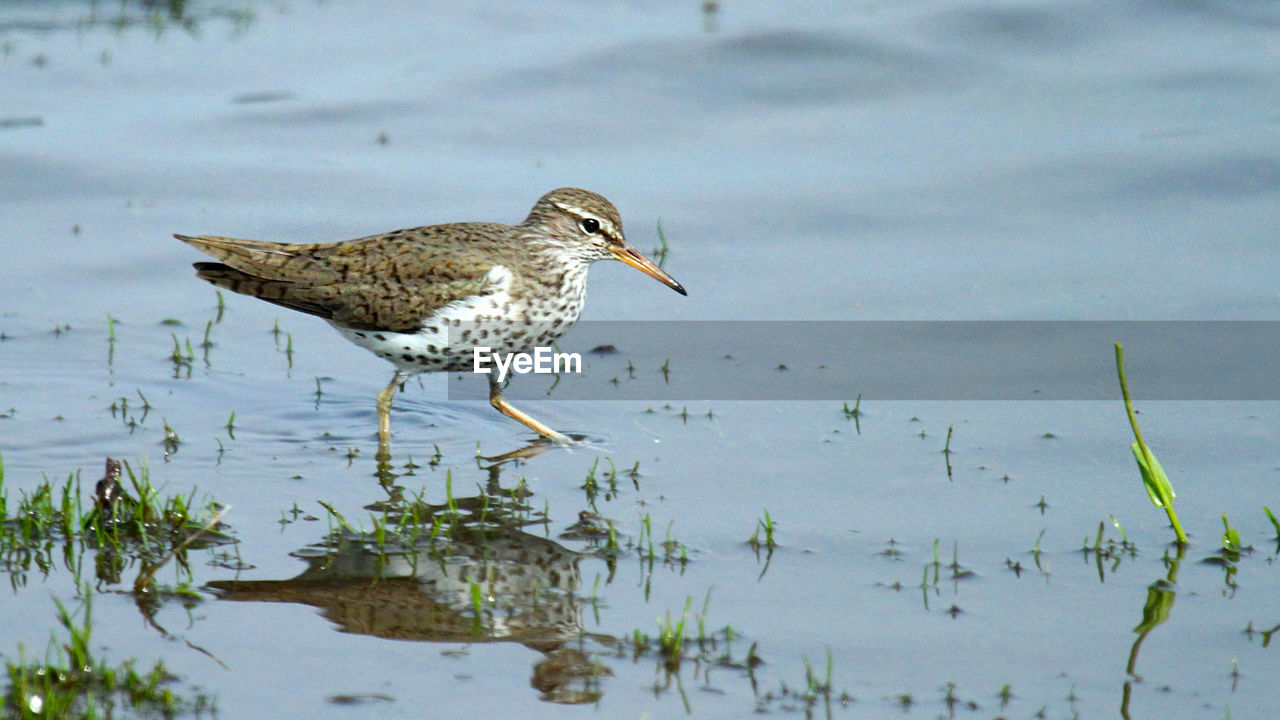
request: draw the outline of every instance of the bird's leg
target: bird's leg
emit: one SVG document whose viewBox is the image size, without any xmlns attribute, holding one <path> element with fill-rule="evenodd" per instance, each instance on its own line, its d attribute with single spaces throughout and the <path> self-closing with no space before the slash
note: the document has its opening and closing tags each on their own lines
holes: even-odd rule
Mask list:
<svg viewBox="0 0 1280 720">
<path fill-rule="evenodd" d="M 390 461 L 390 411 L 394 395 L 398 389 L 409 377 L 407 373 L 397 370 L 392 379 L 378 395 L 376 404 L 379 428 L 378 432 L 379 446 L 376 459 L 382 462 Z"/>
<path fill-rule="evenodd" d="M 490 402 L 492 406 L 504 415 L 519 422 L 532 429 L 540 435 L 558 443 L 567 444 L 571 442 L 569 438 L 540 422 L 511 405 L 502 395 L 501 387 L 493 372 L 488 374 L 490 394 Z"/>
</svg>

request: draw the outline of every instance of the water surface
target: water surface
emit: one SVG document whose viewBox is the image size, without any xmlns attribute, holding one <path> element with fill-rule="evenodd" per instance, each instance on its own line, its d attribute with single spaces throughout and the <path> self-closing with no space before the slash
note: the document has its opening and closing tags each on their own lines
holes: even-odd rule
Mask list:
<svg viewBox="0 0 1280 720">
<path fill-rule="evenodd" d="M 618 205 L 633 245 L 655 248 L 659 220 L 671 250 L 664 266 L 691 291 L 685 299 L 616 263 L 592 270 L 585 320 L 1276 320 L 1279 165 L 1274 7 L 1258 3 L 722 3 L 709 15 L 697 4 L 187 3 L 180 18 L 140 5 L 8 2 L 0 11 L 0 445 L 9 495 L 77 471 L 90 487 L 108 454 L 144 464 L 166 492 L 212 497 L 226 506 L 237 557 L 191 556 L 200 604 L 164 603 L 153 627 L 141 621 L 128 582 L 97 588 L 95 643 L 114 658 L 163 659 L 182 687 L 217 694 L 221 717 L 474 716 L 741 717 L 757 710 L 838 716 L 1115 717 L 1123 707 L 1134 717 L 1263 717 L 1276 706 L 1277 649 L 1258 631 L 1276 627 L 1275 533 L 1261 506 L 1280 507 L 1274 401 L 1165 401 L 1140 405 L 1145 436 L 1172 477 L 1192 544 L 1179 562 L 1164 517 L 1142 493 L 1119 401 L 865 400 L 855 420 L 841 409 L 853 396 L 798 402 L 522 402 L 552 427 L 588 436 L 589 444 L 495 467 L 475 460 L 524 447 L 528 434 L 480 401 L 457 401 L 445 377 L 409 382 L 393 417 L 397 477 L 387 488 L 376 482 L 374 396 L 391 370 L 317 321 L 235 295 L 219 299 L 189 268 L 200 257 L 170 235 L 174 231 L 297 241 L 338 239 L 457 219 L 517 222 L 542 192 L 568 184 L 600 191 Z M 367 532 L 392 496 L 418 493 L 437 506 L 462 498 L 513 501 L 502 538 L 450 545 L 444 577 L 396 567 L 373 592 L 359 543 L 340 554 L 348 583 L 282 583 L 305 573 L 334 527 L 320 500 Z M 56 623 L 49 596 L 74 597 L 71 570 L 25 572 L 3 603 L 0 654 L 43 650 Z M 685 608 L 700 612 L 707 594 L 706 644 L 673 671 L 627 644 Z M 598 539 L 572 531 L 584 510 L 612 522 L 623 549 L 611 560 Z M 1215 562 L 1224 512 L 1255 552 L 1226 567 Z M 466 571 L 503 573 L 477 631 Z M 768 362 L 798 367 L 833 361 L 808 348 L 770 347 Z M 1167 620 L 1139 634 L 1152 587 L 1174 593 Z M 830 652 L 833 693 L 805 699 L 806 662 L 823 677 Z M 770 556 L 746 544 L 768 512 L 779 544 Z M 1134 548 L 1104 563 L 1080 546 L 1123 538 Z M 647 518 L 658 545 L 653 563 L 641 542 Z M 1111 346 L 1078 349 L 1108 365 Z M 592 473 L 606 488 L 594 497 L 582 487 Z M 183 442 L 165 454 L 166 423 Z"/>
</svg>

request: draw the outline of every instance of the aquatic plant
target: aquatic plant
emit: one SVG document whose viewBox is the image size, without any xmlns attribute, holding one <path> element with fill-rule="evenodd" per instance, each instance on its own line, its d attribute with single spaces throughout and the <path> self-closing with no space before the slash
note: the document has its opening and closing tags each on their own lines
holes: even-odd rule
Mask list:
<svg viewBox="0 0 1280 720">
<path fill-rule="evenodd" d="M 1132 404 L 1125 377 L 1122 345 L 1118 341 L 1115 345 L 1116 365 L 1125 408 L 1135 439 L 1131 449 L 1139 468 L 1143 483 L 1149 497 L 1155 506 L 1164 509 L 1177 536 L 1177 542 L 1181 545 L 1187 544 L 1188 539 L 1173 508 L 1174 491 L 1168 477 L 1143 439 Z"/>
</svg>

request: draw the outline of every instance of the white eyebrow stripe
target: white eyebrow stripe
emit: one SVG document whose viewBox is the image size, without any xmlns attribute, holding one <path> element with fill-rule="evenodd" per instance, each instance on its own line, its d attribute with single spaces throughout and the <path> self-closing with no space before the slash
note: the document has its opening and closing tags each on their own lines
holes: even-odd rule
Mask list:
<svg viewBox="0 0 1280 720">
<path fill-rule="evenodd" d="M 612 240 L 619 241 L 621 237 L 621 234 L 616 226 L 609 219 L 592 214 L 583 210 L 579 207 L 558 202 L 551 203 L 558 208 L 580 220 L 588 218 L 596 220 L 607 237 Z"/>
</svg>

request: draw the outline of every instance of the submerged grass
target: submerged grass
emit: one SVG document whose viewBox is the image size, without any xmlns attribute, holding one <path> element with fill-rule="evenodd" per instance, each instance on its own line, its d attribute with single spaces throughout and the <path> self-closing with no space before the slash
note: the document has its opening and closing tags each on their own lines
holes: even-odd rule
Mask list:
<svg viewBox="0 0 1280 720">
<path fill-rule="evenodd" d="M 671 679 L 679 677 L 687 666 L 692 666 L 695 681 L 701 673 L 704 680 L 709 679 L 709 671 L 713 668 L 733 669 L 746 672 L 748 676 L 764 662 L 756 653 L 757 647 L 753 642 L 744 656 L 735 651 L 740 635 L 728 624 L 719 630 L 710 630 L 707 620 L 713 588 L 709 588 L 700 609 L 691 615 L 697 635 L 689 633 L 693 596 L 687 596 L 678 618 L 670 610 L 657 619 L 658 629 L 656 636 L 652 637 L 637 628 L 628 636 L 616 638 L 616 642 L 629 650 L 633 660 L 649 656 L 657 661 L 659 674 L 665 676 L 666 681 L 655 685 L 654 690 L 660 694 L 672 686 Z M 677 679 L 676 687 L 682 686 Z"/>
<path fill-rule="evenodd" d="M 678 564 L 682 566 L 689 564 L 688 548 L 673 535 L 674 520 L 668 522 L 665 538 L 659 544 L 664 552 L 660 557 L 656 552 L 651 517 L 647 512 L 641 520 L 641 527 L 639 535 L 634 544 L 640 558 L 650 563 L 660 560 L 665 564 Z"/>
<path fill-rule="evenodd" d="M 74 612 L 55 597 L 58 623 L 68 636 L 64 642 L 52 636 L 42 661 L 27 661 L 24 648 L 19 644 L 17 662 L 6 661 L 7 686 L 4 696 L 4 707 L 0 715 L 4 720 L 51 718 L 85 720 L 123 716 L 167 718 L 216 716 L 216 701 L 201 692 L 191 699 L 179 697 L 170 688 L 175 679 L 158 660 L 149 670 L 140 670 L 133 659 L 114 665 L 95 657 L 91 649 L 93 589 L 87 585 L 80 586 L 82 601 Z"/>
<path fill-rule="evenodd" d="M 651 251 L 651 256 L 656 264 L 661 268 L 664 264 L 670 252 L 670 250 L 663 228 L 661 219 L 659 219 L 656 228 L 656 233 L 660 244 Z"/>
<path fill-rule="evenodd" d="M 1268 506 L 1263 506 L 1263 511 L 1272 525 L 1273 528 L 1276 533 L 1275 539 L 1280 540 L 1280 521 Z"/>
<path fill-rule="evenodd" d="M 1223 550 L 1230 553 L 1240 553 L 1246 549 L 1241 541 L 1238 531 L 1230 526 L 1228 519 L 1225 513 L 1222 516 L 1224 531 L 1221 540 Z"/>
<path fill-rule="evenodd" d="M 763 512 L 763 518 L 758 520 L 752 536 L 748 541 L 753 550 L 759 550 L 762 546 L 769 550 L 775 549 L 776 544 L 774 534 L 775 525 L 766 507 Z M 763 530 L 763 537 L 760 536 Z"/>
<path fill-rule="evenodd" d="M 7 660 L 2 720 L 24 718 L 201 717 L 217 713 L 213 701 L 202 693 L 189 700 L 178 697 L 169 687 L 175 679 L 160 662 L 144 670 L 132 659 L 116 665 L 95 657 L 91 647 L 93 586 L 79 579 L 85 553 L 95 550 L 92 564 L 98 586 L 118 584 L 125 565 L 141 564 L 132 590 L 144 615 L 153 627 L 156 597 L 193 596 L 185 551 L 192 544 L 207 546 L 230 539 L 211 530 L 218 520 L 210 502 L 209 516 L 192 502 L 195 495 L 163 497 L 151 483 L 145 464 L 137 475 L 129 466 L 108 458 L 106 475 L 95 485 L 91 503 L 84 503 L 79 473 L 72 473 L 61 483 L 45 479 L 29 491 L 20 490 L 15 502 L 5 486 L 3 461 L 0 457 L 0 569 L 8 573 L 14 589 L 24 586 L 31 571 L 50 576 L 61 563 L 75 576 L 80 605 L 73 611 L 55 596 L 56 618 L 67 639 L 52 638 L 42 660 L 30 659 L 20 644 L 14 660 Z M 180 569 L 179 586 L 156 591 L 155 572 L 175 558 Z M 122 467 L 128 468 L 127 487 Z"/>
<path fill-rule="evenodd" d="M 674 623 L 669 609 L 664 618 L 659 618 L 658 646 L 665 663 L 669 669 L 677 669 L 682 658 L 685 639 L 684 631 L 692 601 L 692 596 L 688 596 L 678 621 Z"/>
<path fill-rule="evenodd" d="M 14 588 L 24 584 L 28 573 L 35 570 L 47 576 L 57 569 L 56 556 L 68 570 L 76 571 L 85 550 L 97 549 L 96 566 L 100 581 L 115 583 L 125 563 L 141 562 L 140 576 L 152 577 L 154 570 L 176 554 L 181 568 L 186 566 L 185 556 L 179 551 L 189 546 L 205 547 L 233 541 L 216 530 L 216 504 L 196 505 L 194 489 L 188 496 L 176 495 L 165 497 L 152 485 L 146 464 L 136 474 L 131 466 L 108 458 L 106 475 L 95 487 L 92 503 L 85 507 L 79 473 L 71 473 L 62 484 L 46 479 L 30 491 L 20 491 L 15 504 L 4 486 L 3 466 L 0 462 L 0 570 L 8 572 Z M 129 488 L 124 485 L 122 468 L 126 469 Z M 176 590 L 186 592 L 185 581 Z"/>
<path fill-rule="evenodd" d="M 1171 483 L 1151 451 L 1143 439 L 1132 404 L 1125 377 L 1122 345 L 1117 342 L 1114 346 L 1117 371 L 1125 408 L 1135 439 L 1131 449 L 1139 468 L 1144 486 L 1153 504 L 1165 511 L 1175 532 L 1178 544 L 1184 545 L 1188 544 L 1188 539 L 1173 508 L 1173 500 L 1175 496 Z"/>
<path fill-rule="evenodd" d="M 455 493 L 452 468 L 445 471 L 443 503 L 431 503 L 426 500 L 426 487 L 415 493 L 399 488 L 389 499 L 368 505 L 370 527 L 367 531 L 362 520 L 353 523 L 331 504 L 322 500 L 316 501 L 327 511 L 330 532 L 321 545 L 332 549 L 348 543 L 356 543 L 376 553 L 400 553 L 430 545 L 460 540 L 481 542 L 490 534 L 496 536 L 504 532 L 519 532 L 525 527 L 547 523 L 547 510 L 536 511 L 526 502 L 529 494 L 522 479 L 514 488 L 480 487 L 475 495 L 462 496 Z"/>
</svg>

